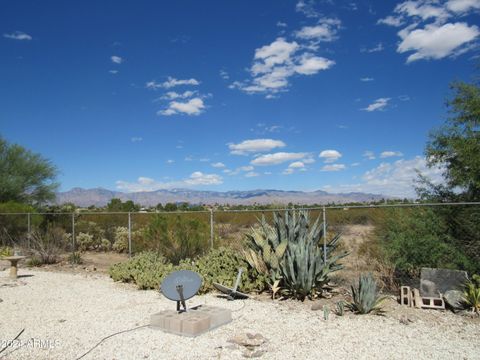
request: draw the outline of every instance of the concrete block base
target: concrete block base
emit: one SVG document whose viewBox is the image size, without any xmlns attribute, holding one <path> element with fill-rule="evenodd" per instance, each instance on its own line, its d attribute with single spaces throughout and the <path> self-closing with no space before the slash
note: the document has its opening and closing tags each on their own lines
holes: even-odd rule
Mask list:
<svg viewBox="0 0 480 360">
<path fill-rule="evenodd" d="M 201 306 L 191 309 L 187 312 L 180 312 L 169 310 L 161 311 L 155 314 L 151 315 L 150 324 L 151 327 L 160 329 L 166 332 L 184 336 L 194 337 L 220 326 L 231 322 L 232 318 L 230 310 L 211 306 Z"/>
</svg>

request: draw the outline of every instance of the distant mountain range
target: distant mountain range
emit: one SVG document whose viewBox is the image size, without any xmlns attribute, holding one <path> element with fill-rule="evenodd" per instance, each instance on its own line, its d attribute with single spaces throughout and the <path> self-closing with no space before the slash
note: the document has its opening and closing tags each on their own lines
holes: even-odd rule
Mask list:
<svg viewBox="0 0 480 360">
<path fill-rule="evenodd" d="M 205 204 L 210 205 L 214 204 L 247 205 L 259 204 L 263 205 L 270 204 L 280 204 L 285 205 L 289 203 L 298 204 L 318 204 L 337 203 L 366 202 L 377 201 L 388 197 L 381 195 L 355 192 L 334 194 L 319 190 L 311 192 L 295 191 L 269 190 L 231 191 L 222 192 L 214 191 L 203 191 L 184 189 L 161 190 L 148 192 L 140 192 L 126 193 L 99 188 L 90 189 L 74 188 L 68 191 L 57 193 L 56 203 L 61 204 L 69 202 L 82 207 L 87 207 L 92 205 L 99 206 L 104 206 L 113 198 L 119 198 L 123 201 L 131 200 L 143 206 L 154 206 L 158 204 L 187 202 L 193 204 Z"/>
</svg>

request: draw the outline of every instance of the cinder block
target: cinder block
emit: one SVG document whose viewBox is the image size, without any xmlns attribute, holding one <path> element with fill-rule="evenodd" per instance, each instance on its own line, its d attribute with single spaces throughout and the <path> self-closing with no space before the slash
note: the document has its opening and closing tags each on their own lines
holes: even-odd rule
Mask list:
<svg viewBox="0 0 480 360">
<path fill-rule="evenodd" d="M 412 306 L 412 294 L 411 290 L 409 286 L 401 286 L 400 295 L 400 299 L 401 305 Z"/>
<path fill-rule="evenodd" d="M 204 305 L 199 307 L 194 311 L 208 315 L 210 318 L 210 330 L 220 326 L 228 323 L 232 321 L 231 310 L 226 309 L 218 307 L 208 306 Z"/>
<path fill-rule="evenodd" d="M 422 299 L 420 295 L 420 293 L 418 289 L 413 289 L 412 292 L 412 298 L 413 306 L 415 306 L 415 308 L 421 308 L 422 306 Z"/>
<path fill-rule="evenodd" d="M 172 316 L 177 312 L 168 310 L 164 310 L 159 312 L 152 315 L 151 314 L 150 320 L 150 324 L 151 326 L 160 328 L 164 329 L 165 327 L 165 318 L 169 316 Z"/>
<path fill-rule="evenodd" d="M 196 336 L 202 334 L 210 329 L 210 319 L 208 315 L 202 314 L 195 314 L 189 313 L 189 316 L 185 317 L 182 321 L 182 335 L 191 336 Z"/>
<path fill-rule="evenodd" d="M 177 313 L 172 316 L 166 316 L 165 319 L 165 330 L 169 332 L 172 332 L 177 334 L 181 334 L 182 332 L 182 323 L 187 313 L 181 312 L 183 313 Z"/>
<path fill-rule="evenodd" d="M 422 308 L 441 309 L 445 309 L 445 304 L 443 298 L 421 297 L 422 303 Z"/>
</svg>

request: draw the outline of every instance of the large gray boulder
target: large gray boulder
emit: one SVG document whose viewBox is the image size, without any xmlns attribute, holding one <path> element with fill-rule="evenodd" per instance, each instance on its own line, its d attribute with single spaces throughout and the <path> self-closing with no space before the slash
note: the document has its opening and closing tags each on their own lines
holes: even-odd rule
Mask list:
<svg viewBox="0 0 480 360">
<path fill-rule="evenodd" d="M 445 294 L 449 290 L 455 290 L 462 291 L 468 279 L 467 273 L 464 271 L 433 268 L 421 268 L 420 291 L 421 297 L 438 297 L 438 292 Z"/>
<path fill-rule="evenodd" d="M 447 305 L 455 311 L 464 309 L 465 307 L 465 298 L 463 292 L 458 290 L 447 290 L 444 294 L 443 296 L 445 301 Z"/>
</svg>

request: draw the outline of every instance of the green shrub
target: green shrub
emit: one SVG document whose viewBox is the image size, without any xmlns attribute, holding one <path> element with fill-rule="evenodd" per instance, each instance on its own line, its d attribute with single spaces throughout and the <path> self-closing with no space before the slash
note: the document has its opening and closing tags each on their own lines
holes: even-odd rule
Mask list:
<svg viewBox="0 0 480 360">
<path fill-rule="evenodd" d="M 40 266 L 44 264 L 42 260 L 38 256 L 34 255 L 30 257 L 26 260 L 26 265 L 29 267 L 36 267 Z"/>
<path fill-rule="evenodd" d="M 178 264 L 182 259 L 193 258 L 204 253 L 208 247 L 208 240 L 209 236 L 207 224 L 199 220 L 178 215 L 173 216 L 161 215 L 156 215 L 144 231 L 144 242 L 143 246 L 137 240 L 135 243 L 136 251 L 139 247 L 145 247 L 149 250 L 153 250 L 159 252 L 174 264 Z"/>
<path fill-rule="evenodd" d="M 381 245 L 388 259 L 395 265 L 396 269 L 417 276 L 421 267 L 461 269 L 469 269 L 469 260 L 457 247 L 454 239 L 449 236 L 447 225 L 444 219 L 436 214 L 432 209 L 392 209 L 385 217 L 384 221 L 378 226 L 377 231 Z"/>
<path fill-rule="evenodd" d="M 198 257 L 193 260 L 187 259 L 183 260 L 176 266 L 168 262 L 165 257 L 154 252 L 144 252 L 136 255 L 131 259 L 125 262 L 116 264 L 109 269 L 109 273 L 114 281 L 131 282 L 136 284 L 139 289 L 158 289 L 160 284 L 167 275 L 173 271 L 178 270 L 190 270 L 198 272 L 203 279 L 200 293 L 204 293 L 213 289 L 213 282 L 218 282 L 228 286 L 232 286 L 240 267 L 246 268 L 248 264 L 230 249 L 224 248 L 220 248 L 211 251 L 203 256 Z M 249 292 L 256 290 L 259 291 L 263 290 L 266 284 L 264 277 L 260 276 L 253 270 L 252 271 L 243 273 L 240 286 L 242 291 Z"/>
<path fill-rule="evenodd" d="M 476 313 L 480 315 L 480 275 L 473 275 L 472 280 L 467 282 L 465 285 L 464 295 L 465 299 L 465 304 Z"/>
<path fill-rule="evenodd" d="M 93 247 L 94 243 L 94 239 L 93 235 L 86 233 L 80 232 L 75 238 L 76 247 L 81 251 L 85 251 Z"/>
<path fill-rule="evenodd" d="M 75 228 L 77 234 L 76 238 L 76 242 L 79 247 L 80 251 L 93 250 L 99 248 L 102 240 L 105 235 L 105 231 L 96 223 L 92 221 L 81 220 L 76 223 Z M 80 240 L 79 238 L 81 234 L 84 234 Z"/>
<path fill-rule="evenodd" d="M 366 274 L 368 275 L 361 274 L 359 278 L 358 284 L 352 286 L 351 288 L 352 302 L 348 303 L 348 306 L 353 312 L 361 314 L 367 314 L 372 312 L 378 314 L 383 312 L 380 306 L 382 302 L 387 298 L 381 297 L 378 291 L 376 282 L 371 273 Z"/>
<path fill-rule="evenodd" d="M 8 256 L 12 256 L 14 252 L 12 247 L 6 246 L 0 246 L 0 258 L 3 257 Z"/>
<path fill-rule="evenodd" d="M 68 257 L 68 261 L 69 263 L 74 265 L 78 265 L 83 263 L 83 260 L 80 253 L 78 252 L 72 252 Z"/>
</svg>

